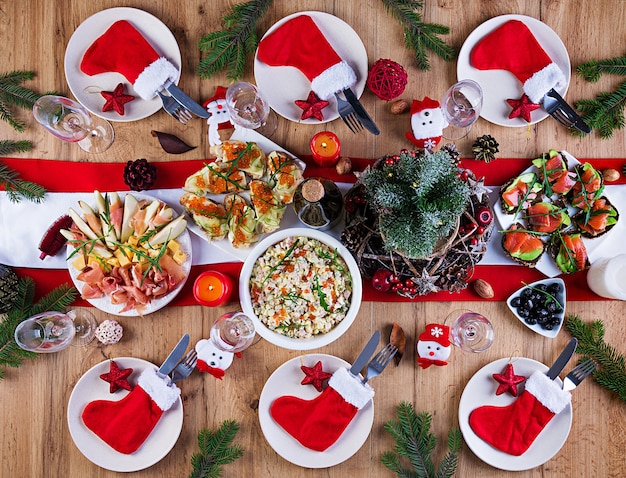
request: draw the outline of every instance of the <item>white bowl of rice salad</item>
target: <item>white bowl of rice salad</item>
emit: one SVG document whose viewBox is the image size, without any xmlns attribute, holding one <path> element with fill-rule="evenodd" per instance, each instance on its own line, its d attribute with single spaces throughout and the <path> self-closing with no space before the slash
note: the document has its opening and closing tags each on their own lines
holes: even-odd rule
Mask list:
<svg viewBox="0 0 626 478">
<path fill-rule="evenodd" d="M 350 327 L 358 312 L 362 297 L 362 283 L 359 269 L 350 252 L 337 240 L 324 232 L 307 228 L 293 228 L 279 231 L 268 236 L 256 245 L 244 263 L 240 276 L 239 291 L 243 311 L 253 319 L 258 334 L 275 345 L 292 350 L 310 350 L 329 344 L 338 338 Z"/>
</svg>

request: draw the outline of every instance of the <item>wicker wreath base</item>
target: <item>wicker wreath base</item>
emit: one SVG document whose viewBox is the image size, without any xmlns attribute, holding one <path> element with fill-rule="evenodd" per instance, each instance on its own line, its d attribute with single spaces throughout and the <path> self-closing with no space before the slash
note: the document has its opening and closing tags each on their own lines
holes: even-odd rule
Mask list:
<svg viewBox="0 0 626 478">
<path fill-rule="evenodd" d="M 459 219 L 457 227 L 450 236 L 444 239 L 429 257 L 417 259 L 407 257 L 396 251 L 388 251 L 377 227 L 378 217 L 363 199 L 365 195 L 361 185 L 356 184 L 346 195 L 346 226 L 342 232 L 341 241 L 350 251 L 355 259 L 363 276 L 370 279 L 380 269 L 391 271 L 400 286 L 394 288 L 397 294 L 411 298 L 445 290 L 451 292 L 459 292 L 467 288 L 468 280 L 472 277 L 475 265 L 479 263 L 486 251 L 488 241 L 493 229 L 493 221 L 488 225 L 479 227 L 476 217 L 480 207 L 490 207 L 489 195 L 472 193 L 466 209 Z"/>
</svg>

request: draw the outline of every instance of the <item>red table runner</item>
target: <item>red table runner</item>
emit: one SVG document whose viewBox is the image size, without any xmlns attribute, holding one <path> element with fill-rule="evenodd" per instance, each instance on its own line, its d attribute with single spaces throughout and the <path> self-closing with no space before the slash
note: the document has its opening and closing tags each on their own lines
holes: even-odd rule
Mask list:
<svg viewBox="0 0 626 478">
<path fill-rule="evenodd" d="M 124 163 L 93 163 L 36 159 L 2 158 L 2 162 L 20 174 L 21 179 L 38 183 L 51 192 L 89 192 L 95 189 L 124 191 L 129 189 L 123 181 Z M 545 278 L 543 274 L 533 269 L 513 265 L 507 266 L 479 265 L 475 269 L 473 279 L 481 278 L 492 284 L 495 294 L 494 301 L 504 300 L 525 282 L 531 282 Z M 498 159 L 489 163 L 467 159 L 462 161 L 462 166 L 471 169 L 477 177 L 484 177 L 486 185 L 500 185 L 529 166 L 530 159 Z M 155 189 L 181 187 L 187 177 L 202 167 L 208 160 L 184 160 L 180 161 L 154 162 L 158 169 Z M 484 300 L 477 296 L 470 287 L 458 293 L 444 291 L 413 299 L 404 298 L 392 293 L 382 293 L 375 290 L 367 280 L 363 282 L 363 300 L 368 301 L 395 302 L 402 301 L 463 301 Z M 68 270 L 16 268 L 17 274 L 30 276 L 36 281 L 36 297 L 41 297 L 60 284 L 72 282 Z M 192 292 L 192 286 L 195 279 L 202 271 L 213 269 L 238 277 L 242 264 L 237 262 L 193 266 L 186 285 L 171 305 L 196 305 Z M 602 300 L 592 292 L 586 286 L 586 272 L 562 276 L 567 286 L 568 300 Z M 320 168 L 305 157 L 307 164 L 306 177 L 323 176 L 338 182 L 350 183 L 356 180 L 354 175 L 338 175 L 334 168 Z M 625 159 L 578 159 L 582 162 L 590 162 L 598 169 L 613 168 L 621 170 L 625 163 Z M 367 159 L 352 159 L 354 170 L 360 171 L 374 161 Z M 623 174 L 619 181 L 611 184 L 626 184 Z M 80 300 L 76 305 L 89 305 L 84 301 Z M 45 207 L 45 201 L 42 206 L 33 203 L 33 207 Z"/>
</svg>

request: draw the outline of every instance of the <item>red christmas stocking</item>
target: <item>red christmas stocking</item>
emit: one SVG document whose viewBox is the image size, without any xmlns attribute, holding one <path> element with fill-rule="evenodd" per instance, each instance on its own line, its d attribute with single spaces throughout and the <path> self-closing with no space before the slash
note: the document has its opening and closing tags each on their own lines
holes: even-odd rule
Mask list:
<svg viewBox="0 0 626 478">
<path fill-rule="evenodd" d="M 153 98 L 157 92 L 167 84 L 175 81 L 178 76 L 178 69 L 165 58 L 161 57 L 135 27 L 126 20 L 119 20 L 111 25 L 108 30 L 95 40 L 85 53 L 80 65 L 81 71 L 90 76 L 107 72 L 116 72 L 121 74 L 132 84 L 137 94 L 146 100 Z"/>
<path fill-rule="evenodd" d="M 530 446 L 539 434 L 555 415 L 561 412 L 571 402 L 571 394 L 561 389 L 559 385 L 539 371 L 533 373 L 526 383 L 524 392 L 511 404 L 505 407 L 489 406 L 482 406 L 472 411 L 469 418 L 469 423 L 474 432 L 481 438 L 497 449 L 509 454 L 517 456 L 522 455 Z"/>
<path fill-rule="evenodd" d="M 130 454 L 136 451 L 148 437 L 160 419 L 163 413 L 173 406 L 180 396 L 180 388 L 170 383 L 169 378 L 161 378 L 154 369 L 146 369 L 140 376 L 137 384 L 132 391 L 119 401 L 99 400 L 88 403 L 83 411 L 82 416 L 83 421 L 88 428 L 115 450 L 121 453 Z"/>
<path fill-rule="evenodd" d="M 327 387 L 322 393 L 312 400 L 305 400 L 291 396 L 281 396 L 274 401 L 270 408 L 270 414 L 277 423 L 304 446 L 310 449 L 318 451 L 324 451 L 336 442 L 359 410 L 365 406 L 374 396 L 374 391 L 368 384 L 362 385 L 360 380 L 354 377 L 344 368 L 339 368 L 330 379 Z"/>
<path fill-rule="evenodd" d="M 268 65 L 273 66 L 289 66 L 297 68 L 311 81 L 311 88 L 321 100 L 327 100 L 332 97 L 335 92 L 353 86 L 356 82 L 356 75 L 351 67 L 342 59 L 328 42 L 311 17 L 307 15 L 300 15 L 286 22 L 260 42 L 257 53 L 257 58 Z"/>
<path fill-rule="evenodd" d="M 508 70 L 522 82 L 524 92 L 533 103 L 540 103 L 543 97 L 550 89 L 565 85 L 566 81 L 564 74 L 543 49 L 527 26 L 519 20 L 510 20 L 494 30 L 479 41 L 470 54 L 470 62 L 472 66 L 480 70 Z"/>
</svg>

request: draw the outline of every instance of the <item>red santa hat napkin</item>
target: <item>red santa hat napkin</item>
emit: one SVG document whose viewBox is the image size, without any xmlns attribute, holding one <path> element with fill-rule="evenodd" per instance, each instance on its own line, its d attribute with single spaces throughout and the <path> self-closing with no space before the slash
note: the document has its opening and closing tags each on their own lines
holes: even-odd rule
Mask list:
<svg viewBox="0 0 626 478">
<path fill-rule="evenodd" d="M 257 54 L 259 60 L 271 66 L 292 66 L 301 71 L 311 82 L 311 88 L 321 100 L 327 100 L 332 97 L 334 93 L 353 86 L 356 82 L 356 75 L 354 71 L 336 52 L 324 36 L 312 18 L 307 15 L 300 15 L 289 20 L 280 26 L 260 42 Z"/>
<path fill-rule="evenodd" d="M 178 69 L 167 59 L 159 55 L 150 44 L 132 24 L 125 20 L 121 20 L 112 24 L 107 31 L 94 41 L 86 51 L 80 65 L 81 71 L 90 76 L 107 72 L 117 72 L 121 74 L 133 85 L 134 89 L 139 96 L 146 100 L 152 99 L 158 91 L 168 84 L 175 81 L 178 76 Z"/>
<path fill-rule="evenodd" d="M 470 54 L 470 62 L 472 66 L 480 70 L 492 70 L 496 69 L 509 71 L 522 82 L 524 92 L 533 103 L 540 103 L 543 97 L 549 90 L 566 84 L 566 79 L 562 71 L 556 63 L 548 56 L 527 26 L 520 20 L 510 20 L 494 30 L 478 42 Z"/>
</svg>

